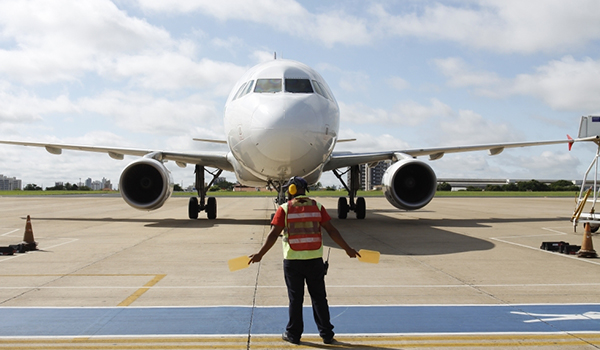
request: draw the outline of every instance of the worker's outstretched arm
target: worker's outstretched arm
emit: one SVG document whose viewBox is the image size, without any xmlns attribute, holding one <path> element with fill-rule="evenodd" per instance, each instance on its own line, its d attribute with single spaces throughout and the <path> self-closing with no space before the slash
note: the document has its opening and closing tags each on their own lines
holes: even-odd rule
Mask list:
<svg viewBox="0 0 600 350">
<path fill-rule="evenodd" d="M 359 253 L 348 245 L 339 232 L 331 223 L 330 220 L 326 222 L 320 224 L 327 232 L 334 242 L 343 249 L 344 249 L 346 253 L 349 257 L 354 258 L 358 256 L 360 257 Z"/>
<path fill-rule="evenodd" d="M 260 262 L 263 256 L 270 250 L 277 240 L 280 234 L 284 228 L 283 226 L 277 226 L 273 225 L 269 233 L 266 240 L 258 253 L 250 255 L 250 260 L 248 264 L 258 262 Z"/>
</svg>

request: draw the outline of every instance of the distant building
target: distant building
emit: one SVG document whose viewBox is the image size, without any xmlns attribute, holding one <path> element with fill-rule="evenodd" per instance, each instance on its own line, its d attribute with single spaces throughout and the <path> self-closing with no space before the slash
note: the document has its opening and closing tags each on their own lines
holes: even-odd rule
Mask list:
<svg viewBox="0 0 600 350">
<path fill-rule="evenodd" d="M 102 190 L 112 190 L 112 185 L 110 180 L 103 178 L 102 181 Z"/>
<path fill-rule="evenodd" d="M 10 178 L 0 174 L 0 190 L 4 191 L 21 190 L 22 188 L 22 180 L 18 179 L 14 177 Z"/>
<path fill-rule="evenodd" d="M 382 161 L 373 167 L 369 167 L 365 164 L 361 164 L 359 167 L 360 181 L 360 188 L 367 191 L 372 190 L 377 187 L 382 185 L 382 181 L 383 175 L 390 165 L 390 162 Z M 350 172 L 348 172 L 347 184 L 349 184 L 350 178 L 349 180 Z"/>
</svg>

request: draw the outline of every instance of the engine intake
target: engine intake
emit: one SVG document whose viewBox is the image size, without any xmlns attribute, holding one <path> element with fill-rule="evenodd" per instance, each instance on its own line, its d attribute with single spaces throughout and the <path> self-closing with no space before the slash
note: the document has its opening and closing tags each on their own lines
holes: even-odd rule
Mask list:
<svg viewBox="0 0 600 350">
<path fill-rule="evenodd" d="M 173 190 L 173 183 L 170 171 L 165 167 L 163 163 L 151 158 L 142 158 L 131 163 L 125 168 L 121 174 L 119 186 L 123 198 L 127 204 L 137 209 L 144 210 L 154 210 L 160 208 L 172 194 Z"/>
<path fill-rule="evenodd" d="M 424 162 L 414 159 L 404 159 L 395 163 L 384 173 L 382 181 L 383 185 L 383 191 L 387 200 L 393 205 L 399 209 L 412 210 L 420 209 L 429 203 L 435 194 L 437 186 L 437 179 L 435 174 L 431 167 Z"/>
</svg>

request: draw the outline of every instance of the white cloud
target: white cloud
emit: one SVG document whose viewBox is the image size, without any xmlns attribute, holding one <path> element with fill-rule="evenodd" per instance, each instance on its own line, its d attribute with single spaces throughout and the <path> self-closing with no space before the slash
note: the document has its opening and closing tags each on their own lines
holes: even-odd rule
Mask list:
<svg viewBox="0 0 600 350">
<path fill-rule="evenodd" d="M 455 57 L 433 60 L 434 65 L 441 71 L 443 75 L 449 78 L 448 85 L 455 87 L 487 86 L 499 84 L 501 80 L 496 73 L 481 71 L 474 71 L 465 63 L 463 59 Z"/>
<path fill-rule="evenodd" d="M 561 52 L 574 47 L 581 47 L 588 42 L 600 39 L 600 26 L 596 25 L 597 15 L 600 11 L 600 3 L 594 0 L 563 1 L 559 0 L 522 1 L 518 0 L 482 0 L 464 3 L 454 6 L 438 3 L 426 5 L 416 11 L 398 15 L 390 14 L 383 5 L 374 5 L 371 9 L 371 13 L 378 18 L 378 30 L 385 35 L 393 35 L 403 37 L 413 37 L 456 42 L 465 46 L 505 53 Z"/>
<path fill-rule="evenodd" d="M 45 83 L 66 80 L 75 80 L 85 72 L 94 71 L 97 67 L 98 63 L 117 54 L 133 53 L 148 50 L 156 50 L 175 45 L 167 31 L 148 24 L 145 20 L 130 17 L 109 1 L 72 1 L 62 0 L 50 2 L 44 1 L 19 1 L 5 1 L 0 4 L 0 36 L 14 41 L 14 47 L 0 50 L 0 74 L 28 83 Z"/>
<path fill-rule="evenodd" d="M 394 77 L 396 76 L 392 77 L 391 77 L 386 80 L 389 86 L 399 91 L 407 89 L 410 87 L 410 83 L 406 80 L 400 77 Z"/>
<path fill-rule="evenodd" d="M 365 20 L 340 11 L 314 14 L 310 12 L 297 2 L 292 0 L 269 0 L 247 1 L 243 0 L 223 1 L 193 1 L 179 0 L 166 2 L 154 0 L 138 0 L 140 7 L 146 11 L 174 13 L 185 13 L 200 12 L 223 21 L 232 20 L 240 20 L 258 23 L 295 36 L 305 38 L 313 38 L 318 40 L 323 44 L 329 46 L 339 43 L 350 45 L 361 45 L 370 42 L 370 37 Z"/>
<path fill-rule="evenodd" d="M 110 91 L 91 98 L 83 98 L 77 101 L 77 105 L 83 111 L 95 113 L 109 117 L 121 128 L 134 132 L 169 135 L 186 133 L 193 125 L 214 125 L 217 120 L 221 120 L 212 101 L 208 101 L 196 94 L 180 100 L 169 100 L 163 97 L 158 97 L 147 94 L 117 91 Z"/>
<path fill-rule="evenodd" d="M 38 97 L 25 90 L 13 88 L 4 83 L 0 88 L 0 123 L 23 124 L 29 124 L 33 122 L 41 120 L 43 115 L 56 112 L 61 113 L 67 113 L 76 111 L 76 107 L 70 102 L 68 95 L 60 95 L 53 99 L 46 99 Z"/>
<path fill-rule="evenodd" d="M 255 50 L 250 56 L 251 59 L 256 62 L 259 63 L 267 62 L 273 60 L 274 54 L 273 52 L 270 52 L 262 50 Z"/>
<path fill-rule="evenodd" d="M 227 96 L 236 81 L 244 72 L 245 68 L 229 63 L 215 61 L 207 59 L 196 61 L 189 57 L 173 52 L 164 52 L 151 55 L 133 55 L 121 56 L 107 63 L 99 72 L 115 79 L 133 78 L 134 83 L 145 89 L 154 90 L 173 90 L 190 88 L 201 89 L 210 89 L 212 94 L 220 96 Z"/>
<path fill-rule="evenodd" d="M 341 102 L 339 103 L 342 122 L 349 122 L 359 124 L 374 124 L 388 127 L 391 125 L 411 125 L 409 126 L 421 125 L 434 117 L 443 117 L 451 115 L 452 111 L 450 107 L 436 99 L 431 99 L 429 106 L 420 104 L 413 101 L 409 101 L 395 105 L 392 110 L 388 110 L 377 108 L 373 108 L 360 103 L 351 104 L 351 105 Z"/>
<path fill-rule="evenodd" d="M 408 149 L 408 144 L 404 141 L 397 138 L 389 134 L 382 134 L 374 135 L 366 133 L 357 132 L 351 129 L 344 129 L 340 131 L 340 138 L 347 139 L 355 137 L 356 141 L 350 142 L 345 142 L 336 144 L 335 151 L 349 151 L 358 152 L 357 149 L 361 152 L 370 152 Z"/>
<path fill-rule="evenodd" d="M 429 163 L 434 169 L 439 178 L 473 178 L 527 180 L 534 179 L 565 179 L 569 180 L 580 179 L 581 175 L 579 168 L 581 163 L 575 154 L 557 151 L 529 151 L 526 156 L 514 149 L 509 149 L 496 156 L 490 156 L 483 152 L 478 152 L 462 154 L 449 154 L 438 160 Z"/>
<path fill-rule="evenodd" d="M 600 90 L 600 61 L 588 58 L 579 61 L 570 56 L 566 56 L 560 60 L 554 60 L 543 66 L 538 67 L 535 74 L 521 74 L 515 78 L 508 92 L 513 94 L 532 95 L 541 99 L 555 110 L 587 111 L 591 113 L 600 111 L 600 101 L 598 97 Z"/>
<path fill-rule="evenodd" d="M 502 123 L 496 123 L 490 120 L 484 118 L 480 115 L 470 110 L 460 110 L 457 115 L 453 115 L 440 121 L 434 133 L 438 135 L 435 140 L 441 145 L 457 145 L 480 144 L 520 141 L 523 138 L 519 138 L 520 133 L 513 130 L 509 125 Z"/>
<path fill-rule="evenodd" d="M 502 78 L 492 72 L 475 70 L 459 58 L 436 59 L 433 62 L 448 79 L 448 85 L 452 87 L 473 87 L 475 94 L 496 98 L 500 98 L 513 95 L 532 96 L 538 98 L 555 110 L 566 111 L 587 111 L 587 113 L 600 113 L 600 101 L 597 96 L 600 89 L 600 61 L 587 57 L 581 60 L 577 60 L 571 56 L 566 56 L 559 60 L 553 60 L 544 65 L 534 68 L 535 72 L 519 74 L 512 78 Z"/>
</svg>

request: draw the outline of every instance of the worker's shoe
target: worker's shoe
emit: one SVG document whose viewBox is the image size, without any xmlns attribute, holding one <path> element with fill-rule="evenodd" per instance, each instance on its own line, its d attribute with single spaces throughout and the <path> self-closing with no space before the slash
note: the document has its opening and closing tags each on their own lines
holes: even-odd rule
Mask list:
<svg viewBox="0 0 600 350">
<path fill-rule="evenodd" d="M 337 341 L 333 338 L 335 337 L 330 337 L 332 338 L 323 338 L 323 343 L 328 345 L 335 344 Z"/>
<path fill-rule="evenodd" d="M 298 345 L 300 344 L 300 339 L 296 339 L 291 336 L 286 332 L 285 331 L 282 335 L 282 340 L 283 340 L 290 343 Z"/>
</svg>

